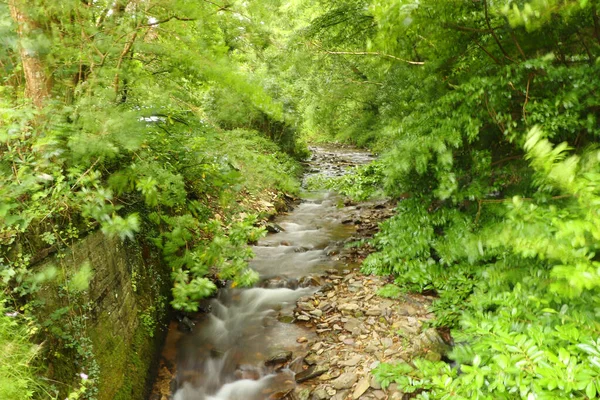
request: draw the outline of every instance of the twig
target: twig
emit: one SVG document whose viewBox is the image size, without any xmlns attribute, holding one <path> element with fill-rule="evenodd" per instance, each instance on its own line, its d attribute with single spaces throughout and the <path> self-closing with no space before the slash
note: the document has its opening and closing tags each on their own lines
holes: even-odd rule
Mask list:
<svg viewBox="0 0 600 400">
<path fill-rule="evenodd" d="M 115 92 L 118 96 L 119 88 L 119 71 L 125 56 L 129 53 L 137 37 L 137 27 L 131 37 L 126 43 L 126 44 L 118 59 L 116 67 L 116 72 L 113 84 Z"/>
<path fill-rule="evenodd" d="M 527 58 L 518 41 L 514 32 L 512 31 L 511 30 L 511 35 L 514 42 L 519 52 L 525 61 Z"/>
<path fill-rule="evenodd" d="M 519 159 L 523 158 L 523 155 L 516 155 L 512 156 L 506 157 L 502 159 L 491 163 L 490 166 L 493 166 L 501 164 L 504 162 L 512 160 Z"/>
<path fill-rule="evenodd" d="M 530 84 L 534 76 L 533 74 L 529 74 L 526 90 L 525 99 L 522 109 L 523 117 L 524 121 L 527 122 L 526 109 L 527 104 L 529 100 L 529 96 Z"/>
<path fill-rule="evenodd" d="M 147 24 L 143 24 L 138 27 L 143 27 L 150 26 L 150 27 L 165 23 L 170 21 L 174 19 L 180 21 L 195 21 L 198 19 L 196 18 L 189 18 L 174 16 L 172 16 L 161 20 Z"/>
<path fill-rule="evenodd" d="M 502 132 L 506 132 L 506 127 L 498 120 L 497 115 L 497 114 L 493 108 L 489 104 L 487 94 L 485 94 L 484 97 L 486 108 L 488 112 L 488 113 L 496 125 L 500 128 Z"/>
<path fill-rule="evenodd" d="M 380 82 L 368 81 L 363 81 L 349 80 L 347 81 L 352 83 L 359 84 L 369 84 L 381 86 L 384 86 L 384 84 Z"/>
<path fill-rule="evenodd" d="M 88 174 L 98 162 L 100 159 L 101 158 L 97 158 L 91 166 L 83 173 L 71 187 L 70 189 L 71 191 L 78 185 L 82 178 Z"/>
<path fill-rule="evenodd" d="M 503 65 L 501 61 L 499 60 L 486 49 L 480 43 L 477 39 L 474 39 L 475 42 L 477 46 L 491 58 L 493 59 L 495 63 L 499 65 Z"/>
</svg>

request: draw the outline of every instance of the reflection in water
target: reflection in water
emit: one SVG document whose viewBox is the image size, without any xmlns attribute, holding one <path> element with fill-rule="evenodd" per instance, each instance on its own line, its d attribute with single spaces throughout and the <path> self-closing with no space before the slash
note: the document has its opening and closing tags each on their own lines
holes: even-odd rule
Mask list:
<svg viewBox="0 0 600 400">
<path fill-rule="evenodd" d="M 341 242 L 354 234 L 354 225 L 340 223 L 352 211 L 355 207 L 343 207 L 343 200 L 332 192 L 308 192 L 304 201 L 290 213 L 279 218 L 276 222 L 283 228 L 282 232 L 270 235 L 260 241 L 254 248 L 255 256 L 250 265 L 265 278 L 276 276 L 277 280 L 268 281 L 263 288 L 221 290 L 218 297 L 210 302 L 210 312 L 199 321 L 192 333 L 184 336 L 177 346 L 177 371 L 175 400 L 260 400 L 280 397 L 295 387 L 294 373 L 288 369 L 277 369 L 272 366 L 264 366 L 270 351 L 283 349 L 298 350 L 297 337 L 312 335 L 297 325 L 280 323 L 276 318 L 279 311 L 287 308 L 292 309 L 297 299 L 309 294 L 318 288 L 297 288 L 299 278 L 330 268 L 339 268 L 341 263 L 327 256 L 333 243 Z M 342 174 L 346 166 L 360 164 L 373 160 L 368 154 L 349 150 L 329 152 L 316 149 L 315 154 L 308 168 L 331 176 Z"/>
</svg>

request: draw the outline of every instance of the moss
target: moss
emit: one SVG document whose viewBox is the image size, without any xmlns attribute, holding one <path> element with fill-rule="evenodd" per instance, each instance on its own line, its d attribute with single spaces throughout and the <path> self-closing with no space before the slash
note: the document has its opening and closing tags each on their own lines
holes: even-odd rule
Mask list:
<svg viewBox="0 0 600 400">
<path fill-rule="evenodd" d="M 110 323 L 106 318 L 101 318 L 98 322 L 89 332 L 90 337 L 94 345 L 94 354 L 100 370 L 100 374 L 98 386 L 99 394 L 99 399 L 113 399 L 117 390 L 123 384 L 124 380 L 125 365 L 127 361 L 129 344 L 125 331 L 121 337 L 114 337 L 113 328 Z"/>
<path fill-rule="evenodd" d="M 151 338 L 140 326 L 134 336 L 133 342 L 130 348 L 129 356 L 125 366 L 127 373 L 120 388 L 113 398 L 116 400 L 127 400 L 147 397 L 151 380 L 148 373 L 153 367 L 156 353 L 160 345 L 155 338 Z"/>
<path fill-rule="evenodd" d="M 125 243 L 104 237 L 100 232 L 79 241 L 72 249 L 73 256 L 50 260 L 39 268 L 52 263 L 59 264 L 67 275 L 78 268 L 81 263 L 89 260 L 95 271 L 88 291 L 81 292 L 75 296 L 60 296 L 59 285 L 65 277 L 46 283 L 39 293 L 38 301 L 41 305 L 36 311 L 40 323 L 46 321 L 47 331 L 43 333 L 48 344 L 46 358 L 49 367 L 46 376 L 57 382 L 60 398 L 64 398 L 80 381 L 79 374 L 85 372 L 97 381 L 97 396 L 89 392 L 90 397 L 100 400 L 119 399 L 135 400 L 147 398 L 155 364 L 159 355 L 166 327 L 168 296 L 170 287 L 169 270 L 159 262 L 156 249 L 142 243 Z M 140 311 L 146 311 L 147 317 L 155 319 L 159 328 L 152 338 L 140 322 Z"/>
</svg>

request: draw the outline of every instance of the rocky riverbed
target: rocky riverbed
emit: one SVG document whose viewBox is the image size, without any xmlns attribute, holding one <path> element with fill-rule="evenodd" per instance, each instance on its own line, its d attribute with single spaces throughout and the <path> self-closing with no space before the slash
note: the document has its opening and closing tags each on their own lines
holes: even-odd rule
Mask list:
<svg viewBox="0 0 600 400">
<path fill-rule="evenodd" d="M 409 361 L 418 355 L 439 361 L 448 348 L 436 330 L 426 326 L 434 317 L 428 310 L 433 298 L 425 295 L 404 295 L 397 299 L 382 298 L 377 293 L 391 278 L 364 275 L 359 271 L 362 260 L 373 251 L 367 240 L 376 233 L 379 223 L 392 215 L 395 204 L 385 199 L 354 203 L 331 192 L 309 192 L 291 213 L 281 215 L 267 226 L 271 233 L 252 248 L 257 255 L 251 264 L 263 277 L 255 289 L 223 290 L 217 298 L 210 300 L 205 313 L 190 315 L 173 322 L 151 400 L 243 400 L 282 399 L 294 400 L 349 399 L 407 399 L 393 384 L 384 390 L 370 373 L 382 362 Z M 370 161 L 372 156 L 349 149 L 317 149 L 308 167 L 308 174 L 317 173 L 333 176 L 344 174 L 347 167 Z"/>
<path fill-rule="evenodd" d="M 302 350 L 288 356 L 278 367 L 287 367 L 294 372 L 297 385 L 287 393 L 273 393 L 272 398 L 284 398 L 292 400 L 401 399 L 405 396 L 394 384 L 384 390 L 370 372 L 382 362 L 409 361 L 415 357 L 422 356 L 432 360 L 440 360 L 449 347 L 437 331 L 425 326 L 435 317 L 427 310 L 433 300 L 431 296 L 407 294 L 398 299 L 383 298 L 376 292 L 391 281 L 388 277 L 368 276 L 360 272 L 359 264 L 373 249 L 367 244 L 357 247 L 348 248 L 331 257 L 347 260 L 355 268 L 342 270 L 330 269 L 324 273 L 310 276 L 310 281 L 321 288 L 313 294 L 299 299 L 293 312 L 285 311 L 279 313 L 279 320 L 300 325 L 316 333 L 316 337 L 298 337 L 297 342 L 302 344 Z M 360 205 L 357 213 L 347 220 L 357 225 L 357 235 L 350 240 L 368 239 L 376 232 L 378 223 L 392 214 L 391 204 L 387 202 L 371 202 Z"/>
<path fill-rule="evenodd" d="M 423 327 L 434 317 L 427 309 L 433 298 L 419 295 L 406 295 L 397 300 L 382 298 L 376 292 L 387 283 L 387 278 L 362 275 L 358 269 L 341 271 L 331 270 L 321 277 L 322 288 L 312 295 L 299 299 L 293 315 L 295 323 L 314 330 L 317 338 L 298 337 L 297 341 L 303 344 L 303 349 L 290 357 L 288 366 L 295 374 L 295 380 L 299 384 L 287 398 L 292 399 L 338 399 L 403 399 L 403 394 L 393 385 L 384 390 L 371 375 L 371 370 L 383 362 L 409 361 L 416 356 L 422 356 L 434 360 L 440 360 L 447 346 L 435 329 Z M 289 320 L 289 315 L 279 315 L 285 320 Z"/>
</svg>

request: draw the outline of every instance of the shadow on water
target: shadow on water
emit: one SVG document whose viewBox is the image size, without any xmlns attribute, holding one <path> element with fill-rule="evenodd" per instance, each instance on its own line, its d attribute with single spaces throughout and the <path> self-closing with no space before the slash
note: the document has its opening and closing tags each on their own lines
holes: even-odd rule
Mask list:
<svg viewBox="0 0 600 400">
<path fill-rule="evenodd" d="M 290 213 L 278 217 L 275 222 L 282 232 L 270 234 L 253 247 L 255 257 L 250 264 L 262 277 L 261 287 L 245 289 L 222 289 L 216 298 L 209 302 L 209 312 L 201 316 L 189 333 L 171 332 L 163 353 L 164 358 L 171 357 L 176 366 L 176 375 L 172 387 L 174 400 L 245 400 L 278 399 L 295 388 L 294 372 L 281 366 L 285 363 L 271 362 L 274 353 L 302 351 L 302 344 L 297 343 L 296 338 L 314 335 L 299 325 L 279 322 L 277 316 L 286 309 L 291 312 L 297 300 L 318 290 L 316 286 L 303 287 L 315 282 L 306 278 L 313 274 L 321 273 L 327 269 L 345 267 L 345 262 L 329 257 L 343 247 L 343 242 L 355 233 L 354 225 L 341 223 L 356 208 L 343 206 L 343 199 L 334 193 L 326 191 L 306 192 L 301 203 Z M 313 148 L 313 155 L 307 166 L 307 175 L 321 173 L 331 176 L 341 175 L 348 167 L 369 162 L 374 158 L 367 153 L 349 149 Z"/>
</svg>

